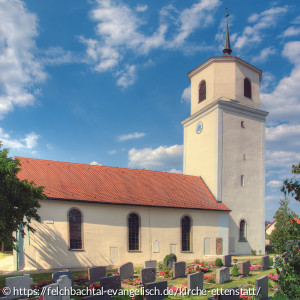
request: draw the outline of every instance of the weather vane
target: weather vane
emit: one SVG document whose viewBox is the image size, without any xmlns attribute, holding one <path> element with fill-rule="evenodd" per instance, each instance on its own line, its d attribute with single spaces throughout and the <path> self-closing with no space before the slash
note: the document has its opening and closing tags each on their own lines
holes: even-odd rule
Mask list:
<svg viewBox="0 0 300 300">
<path fill-rule="evenodd" d="M 226 8 L 226 15 L 225 15 L 227 19 L 229 16 L 228 8 L 226 6 L 225 10 Z"/>
</svg>

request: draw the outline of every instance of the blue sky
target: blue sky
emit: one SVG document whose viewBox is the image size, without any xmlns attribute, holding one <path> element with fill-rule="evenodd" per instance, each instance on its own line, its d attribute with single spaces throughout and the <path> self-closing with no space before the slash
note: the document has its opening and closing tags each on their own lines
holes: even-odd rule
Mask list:
<svg viewBox="0 0 300 300">
<path fill-rule="evenodd" d="M 39 1 L 1 0 L 0 8 L 0 139 L 10 150 L 10 155 L 74 162 L 178 172 L 182 171 L 183 130 L 180 122 L 189 116 L 190 109 L 188 72 L 212 56 L 221 56 L 225 29 L 225 7 L 229 8 L 232 55 L 237 56 L 263 70 L 261 89 L 262 108 L 270 112 L 267 122 L 266 141 L 266 220 L 272 220 L 282 194 L 280 190 L 283 179 L 291 176 L 291 164 L 300 162 L 300 95 L 299 91 L 300 73 L 300 10 L 298 1 L 228 1 L 213 0 L 173 1 L 66 0 Z M 290 206 L 300 215 L 300 204 L 292 199 Z"/>
</svg>

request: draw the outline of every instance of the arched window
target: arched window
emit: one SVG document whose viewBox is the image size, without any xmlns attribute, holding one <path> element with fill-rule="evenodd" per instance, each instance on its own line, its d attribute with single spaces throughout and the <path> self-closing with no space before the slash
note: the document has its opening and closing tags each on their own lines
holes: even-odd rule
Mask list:
<svg viewBox="0 0 300 300">
<path fill-rule="evenodd" d="M 247 78 L 245 78 L 244 81 L 244 96 L 251 99 L 252 98 L 251 83 L 249 79 Z"/>
<path fill-rule="evenodd" d="M 199 85 L 199 99 L 198 103 L 199 103 L 204 100 L 206 99 L 206 81 L 204 80 L 202 80 Z"/>
<path fill-rule="evenodd" d="M 181 238 L 182 236 L 181 245 L 182 251 L 191 251 L 191 220 L 189 216 L 183 216 L 181 220 Z"/>
<path fill-rule="evenodd" d="M 131 213 L 128 217 L 128 223 L 129 241 L 129 251 L 135 251 L 140 249 L 140 245 L 139 241 L 140 233 L 139 217 L 137 214 L 133 213 Z"/>
<path fill-rule="evenodd" d="M 241 220 L 240 222 L 240 226 L 239 239 L 241 241 L 246 241 L 246 224 L 245 220 Z"/>
<path fill-rule="evenodd" d="M 77 208 L 76 210 L 75 208 L 70 210 L 68 214 L 69 224 L 69 234 L 70 242 L 69 247 L 70 245 L 70 250 L 82 249 L 82 217 L 81 213 Z"/>
</svg>

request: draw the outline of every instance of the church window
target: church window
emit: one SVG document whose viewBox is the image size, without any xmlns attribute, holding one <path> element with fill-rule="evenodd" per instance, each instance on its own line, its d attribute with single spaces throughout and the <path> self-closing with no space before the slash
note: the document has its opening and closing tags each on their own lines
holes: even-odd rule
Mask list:
<svg viewBox="0 0 300 300">
<path fill-rule="evenodd" d="M 206 99 L 206 81 L 204 80 L 202 80 L 199 85 L 199 99 L 198 103 L 199 103 L 204 100 Z"/>
<path fill-rule="evenodd" d="M 129 240 L 129 251 L 135 251 L 140 250 L 140 245 L 139 241 L 140 233 L 140 226 L 139 217 L 137 214 L 133 213 L 131 213 L 128 217 L 128 222 Z"/>
<path fill-rule="evenodd" d="M 191 220 L 189 216 L 183 216 L 181 220 L 181 237 L 182 237 L 181 241 L 181 245 L 182 251 L 191 251 Z"/>
<path fill-rule="evenodd" d="M 245 78 L 244 81 L 244 96 L 251 99 L 252 98 L 251 83 L 249 79 L 247 78 Z"/>
<path fill-rule="evenodd" d="M 244 121 L 241 121 L 241 127 L 244 128 L 245 128 L 245 125 Z"/>
<path fill-rule="evenodd" d="M 239 238 L 240 241 L 246 241 L 246 224 L 245 220 L 241 220 L 240 223 Z"/>
<path fill-rule="evenodd" d="M 74 208 L 69 211 L 68 215 L 69 223 L 69 234 L 70 242 L 69 246 L 70 250 L 78 250 L 83 248 L 82 245 L 82 216 L 81 212 L 77 209 Z"/>
</svg>

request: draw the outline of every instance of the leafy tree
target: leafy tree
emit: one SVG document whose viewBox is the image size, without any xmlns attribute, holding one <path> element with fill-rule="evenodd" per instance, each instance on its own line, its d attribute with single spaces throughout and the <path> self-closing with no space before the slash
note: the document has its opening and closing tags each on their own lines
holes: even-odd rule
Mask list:
<svg viewBox="0 0 300 300">
<path fill-rule="evenodd" d="M 300 269 L 299 271 L 300 265 L 300 253 L 298 247 L 298 241 L 291 241 L 287 247 L 287 251 L 283 253 L 282 257 L 280 257 L 276 269 L 278 276 L 278 283 L 279 291 L 290 299 L 300 299 Z M 295 224 L 296 228 L 298 226 Z"/>
<path fill-rule="evenodd" d="M 7 246 L 12 246 L 16 250 L 16 239 L 13 234 L 19 229 L 24 237 L 26 229 L 32 232 L 36 231 L 30 226 L 31 220 L 41 221 L 37 211 L 40 206 L 38 201 L 45 198 L 43 191 L 43 187 L 36 187 L 33 182 L 29 182 L 26 180 L 19 180 L 17 176 L 18 172 L 20 172 L 20 164 L 19 160 L 8 157 L 8 149 L 2 149 L 2 145 L 0 141 L 0 243 L 3 243 Z"/>
<path fill-rule="evenodd" d="M 286 196 L 290 194 L 296 199 L 294 200 L 300 201 L 300 184 L 298 178 L 297 180 L 297 176 L 294 176 L 294 178 L 285 180 L 282 188 L 281 189 L 281 190 Z M 292 173 L 296 175 L 299 175 L 300 173 L 300 163 L 297 165 L 293 165 L 292 168 Z"/>
<path fill-rule="evenodd" d="M 271 244 L 276 253 L 283 253 L 286 249 L 286 242 L 291 239 L 300 238 L 300 230 L 294 224 L 293 219 L 299 216 L 291 210 L 288 206 L 289 201 L 285 197 L 285 199 L 280 201 L 280 207 L 276 212 L 274 218 L 276 220 L 275 227 L 270 236 Z"/>
</svg>

